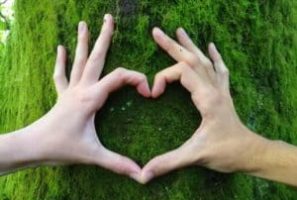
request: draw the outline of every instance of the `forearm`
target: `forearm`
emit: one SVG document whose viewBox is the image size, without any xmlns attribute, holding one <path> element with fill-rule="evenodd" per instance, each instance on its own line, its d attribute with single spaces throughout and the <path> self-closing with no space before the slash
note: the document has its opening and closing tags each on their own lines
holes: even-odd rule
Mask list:
<svg viewBox="0 0 297 200">
<path fill-rule="evenodd" d="M 248 169 L 244 170 L 249 174 L 259 177 L 288 184 L 293 186 L 297 186 L 297 147 L 294 146 L 281 141 L 274 141 L 262 138 L 260 138 L 255 141 L 256 144 L 254 150 L 251 150 L 250 159 L 248 159 L 246 165 Z"/>
<path fill-rule="evenodd" d="M 12 133 L 4 134 L 0 135 L 0 175 L 8 173 L 16 170 L 22 168 L 33 166 L 40 164 L 41 160 L 40 153 L 40 146 L 41 144 L 34 130 L 30 127 Z"/>
</svg>

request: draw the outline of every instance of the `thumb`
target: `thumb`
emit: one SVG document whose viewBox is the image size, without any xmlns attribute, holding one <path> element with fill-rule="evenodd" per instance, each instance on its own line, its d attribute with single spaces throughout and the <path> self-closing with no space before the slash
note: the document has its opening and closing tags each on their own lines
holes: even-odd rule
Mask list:
<svg viewBox="0 0 297 200">
<path fill-rule="evenodd" d="M 174 150 L 158 156 L 149 161 L 143 169 L 141 175 L 140 180 L 141 178 L 141 183 L 145 184 L 155 177 L 157 177 L 165 174 L 176 169 L 182 168 L 193 164 L 195 161 L 192 148 L 188 145 L 184 145 Z"/>
<path fill-rule="evenodd" d="M 97 165 L 106 169 L 122 175 L 126 175 L 135 180 L 139 182 L 140 182 L 140 178 L 141 168 L 133 161 L 129 158 L 109 150 L 105 148 L 103 148 L 99 154 L 95 162 Z"/>
</svg>

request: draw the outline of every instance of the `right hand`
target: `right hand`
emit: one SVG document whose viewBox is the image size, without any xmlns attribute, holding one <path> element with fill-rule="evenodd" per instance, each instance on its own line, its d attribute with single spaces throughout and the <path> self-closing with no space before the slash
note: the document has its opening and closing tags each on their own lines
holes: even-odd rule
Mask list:
<svg viewBox="0 0 297 200">
<path fill-rule="evenodd" d="M 155 80 L 152 95 L 155 98 L 159 97 L 165 90 L 166 84 L 175 81 L 180 81 L 183 86 L 191 93 L 192 99 L 195 105 L 200 112 L 202 117 L 202 122 L 192 137 L 179 148 L 154 158 L 142 169 L 142 182 L 145 183 L 157 176 L 167 173 L 172 170 L 191 165 L 199 165 L 222 172 L 231 172 L 245 170 L 254 170 L 249 167 L 249 162 L 254 162 L 249 159 L 255 150 L 263 145 L 257 145 L 266 141 L 264 139 L 248 130 L 241 122 L 235 111 L 229 88 L 229 72 L 214 44 L 209 44 L 209 52 L 212 62 L 207 58 L 198 47 L 197 48 L 183 29 L 178 29 L 177 34 L 179 43 L 173 40 L 159 29 L 155 28 L 153 31 L 153 36 L 156 42 L 172 57 L 177 61 L 177 64 L 167 68 L 157 74 Z"/>
</svg>

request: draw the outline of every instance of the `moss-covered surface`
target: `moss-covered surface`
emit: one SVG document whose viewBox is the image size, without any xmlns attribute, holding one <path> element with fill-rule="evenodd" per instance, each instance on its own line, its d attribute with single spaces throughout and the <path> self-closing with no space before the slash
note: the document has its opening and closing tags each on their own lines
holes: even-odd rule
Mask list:
<svg viewBox="0 0 297 200">
<path fill-rule="evenodd" d="M 281 139 L 296 145 L 297 141 L 297 36 L 297 2 L 293 0 L 176 0 L 113 0 L 38 0 L 16 0 L 15 9 L 15 20 L 7 47 L 4 53 L 0 70 L 0 120 L 2 133 L 27 125 L 47 112 L 56 101 L 52 78 L 56 47 L 60 42 L 68 47 L 71 63 L 76 43 L 76 27 L 79 20 L 87 21 L 91 29 L 93 45 L 100 29 L 103 13 L 110 12 L 116 17 L 117 28 L 105 70 L 106 74 L 118 66 L 122 66 L 146 73 L 151 81 L 156 72 L 174 62 L 153 43 L 150 32 L 153 26 L 160 26 L 173 36 L 176 28 L 182 26 L 186 29 L 194 40 L 204 50 L 208 42 L 214 41 L 220 49 L 231 72 L 232 92 L 238 112 L 244 122 L 252 129 L 272 139 Z M 239 174 L 233 175 L 220 174 L 197 167 L 180 170 L 155 180 L 146 186 L 142 186 L 127 178 L 119 176 L 93 166 L 71 166 L 30 169 L 0 178 L 0 199 L 22 200 L 29 199 L 186 199 L 297 199 L 295 190 L 282 185 Z M 137 95 L 133 89 L 126 88 L 114 94 L 96 119 L 99 136 L 108 148 L 130 156 L 142 165 L 154 156 L 178 146 L 189 137 L 199 125 L 199 114 L 192 105 L 188 93 L 176 83 L 168 88 L 165 95 L 156 101 L 147 100 Z"/>
</svg>

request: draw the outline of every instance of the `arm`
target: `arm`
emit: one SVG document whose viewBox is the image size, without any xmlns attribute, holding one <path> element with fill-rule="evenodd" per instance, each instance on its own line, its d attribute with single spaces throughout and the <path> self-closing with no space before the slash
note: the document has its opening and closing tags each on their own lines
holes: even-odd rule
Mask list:
<svg viewBox="0 0 297 200">
<path fill-rule="evenodd" d="M 41 158 L 40 151 L 39 142 L 42 138 L 35 137 L 34 134 L 35 131 L 29 128 L 26 128 L 12 133 L 1 135 L 0 136 L 0 175 L 6 173 L 7 173 L 26 166 L 31 166 L 35 165 L 39 162 Z"/>
<path fill-rule="evenodd" d="M 202 121 L 199 127 L 193 135 L 187 142 L 177 149 L 159 156 L 151 160 L 144 168 L 142 172 L 142 182 L 145 183 L 155 177 L 166 173 L 172 170 L 186 166 L 193 165 L 203 166 L 221 172 L 244 172 L 256 176 L 297 186 L 297 148 L 283 142 L 271 141 L 249 130 L 241 122 L 235 110 L 229 88 L 229 73 L 221 57 L 214 44 L 209 44 L 209 54 L 212 60 L 211 62 L 191 40 L 183 29 L 178 29 L 177 33 L 178 43 L 156 27 L 153 31 L 153 36 L 156 42 L 174 58 L 178 63 L 156 74 L 152 95 L 155 98 L 159 97 L 164 91 L 167 83 L 178 81 L 191 93 L 192 99 L 195 105 L 200 112 L 202 117 Z"/>
<path fill-rule="evenodd" d="M 297 171 L 296 173 L 297 165 L 297 148 L 294 146 L 281 141 L 265 141 L 265 143 L 258 146 L 264 150 L 256 152 L 254 152 L 259 154 L 249 156 L 255 159 L 254 163 L 250 164 L 246 163 L 247 170 L 242 170 L 252 175 L 268 179 L 284 183 L 294 186 L 297 186 Z"/>
<path fill-rule="evenodd" d="M 114 25 L 112 15 L 106 15 L 104 21 L 100 35 L 90 56 L 88 52 L 88 43 L 89 33 L 86 23 L 80 22 L 78 30 L 78 40 L 76 54 L 69 81 L 65 77 L 66 55 L 65 47 L 59 46 L 54 76 L 55 84 L 58 95 L 58 101 L 51 110 L 43 117 L 27 127 L 13 133 L 0 135 L 0 174 L 7 173 L 18 169 L 37 165 L 56 164 L 93 164 L 110 170 L 116 173 L 123 174 L 135 179 L 137 178 L 140 172 L 140 168 L 135 162 L 104 147 L 101 143 L 97 135 L 94 124 L 95 113 L 101 108 L 107 99 L 110 93 L 125 85 L 130 85 L 135 86 L 138 92 L 145 97 L 149 97 L 150 93 L 148 84 L 145 75 L 140 73 L 122 68 L 118 68 L 98 81 L 104 66 L 105 58 L 111 41 Z"/>
</svg>

